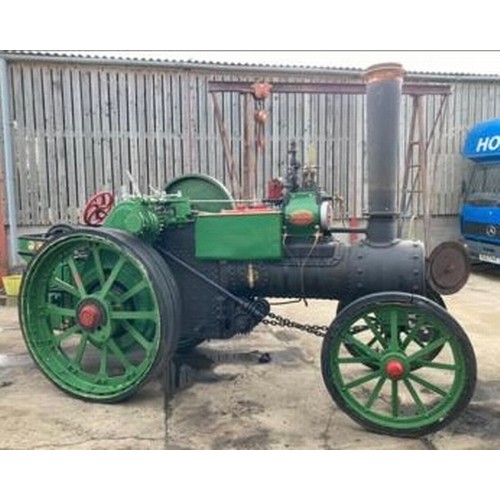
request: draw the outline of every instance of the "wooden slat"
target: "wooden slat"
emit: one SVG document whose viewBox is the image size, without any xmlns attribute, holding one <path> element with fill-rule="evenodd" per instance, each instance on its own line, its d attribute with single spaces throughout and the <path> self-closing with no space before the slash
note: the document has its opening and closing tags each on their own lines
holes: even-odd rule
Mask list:
<svg viewBox="0 0 500 500">
<path fill-rule="evenodd" d="M 55 169 L 56 165 L 56 150 L 55 139 L 54 112 L 52 86 L 51 69 L 45 66 L 42 70 L 42 77 L 43 87 L 46 136 L 47 169 L 48 203 L 48 220 L 49 224 L 55 223 L 59 219 L 59 215 L 57 211 L 57 193 L 53 192 L 53 187 L 58 185 L 57 173 Z"/>
<path fill-rule="evenodd" d="M 101 103 L 99 87 L 99 69 L 92 69 L 90 72 L 90 89 L 92 128 L 92 140 L 94 180 L 95 191 L 100 191 L 104 189 L 105 180 L 103 170 L 102 140 L 101 119 Z"/>
<path fill-rule="evenodd" d="M 155 128 L 154 95 L 153 82 L 153 74 L 149 72 L 145 74 L 145 133 L 146 143 L 147 163 L 148 183 L 146 192 L 153 193 L 158 189 L 158 179 L 155 141 L 156 143 Z"/>
<path fill-rule="evenodd" d="M 204 114 L 205 113 L 204 109 L 206 105 L 205 101 L 207 94 L 203 85 L 203 79 L 199 77 L 196 77 L 196 119 L 198 128 L 197 133 L 198 152 L 197 157 L 197 170 L 200 172 L 207 172 L 207 163 L 206 158 L 208 153 L 207 142 L 207 126 Z"/>
<path fill-rule="evenodd" d="M 170 75 L 170 104 L 172 112 L 171 132 L 172 138 L 172 178 L 175 178 L 183 174 L 182 153 L 182 143 L 181 136 L 182 132 L 181 125 L 181 94 L 179 78 L 178 74 L 175 73 Z"/>
<path fill-rule="evenodd" d="M 145 96 L 144 75 L 142 72 L 138 72 L 136 76 L 137 96 L 136 107 L 137 105 L 137 128 L 138 134 L 137 138 L 138 148 L 138 159 L 139 163 L 138 168 L 138 176 L 136 179 L 141 193 L 146 195 L 149 191 L 149 180 L 148 163 L 146 147 L 145 109 Z"/>
<path fill-rule="evenodd" d="M 117 132 L 119 138 L 120 152 L 120 161 L 118 171 L 115 175 L 115 181 L 119 185 L 115 187 L 122 189 L 127 193 L 129 193 L 129 182 L 127 177 L 127 173 L 130 169 L 130 156 L 129 152 L 130 138 L 130 131 L 128 123 L 129 112 L 128 105 L 128 88 L 127 75 L 123 72 L 118 73 L 118 100 L 119 122 Z"/>
<path fill-rule="evenodd" d="M 113 180 L 112 159 L 110 129 L 110 106 L 109 89 L 108 74 L 106 70 L 102 69 L 98 73 L 99 83 L 100 117 L 101 129 L 102 170 L 102 189 L 108 191 L 113 189 Z"/>
<path fill-rule="evenodd" d="M 12 80 L 11 89 L 18 89 L 13 94 L 13 128 L 14 158 L 16 169 L 17 200 L 19 209 L 19 224 L 30 225 L 30 209 L 27 178 L 28 175 L 26 165 L 27 161 L 26 148 L 26 136 L 24 112 L 24 102 L 22 88 L 22 67 L 15 64 L 12 68 Z"/>
<path fill-rule="evenodd" d="M 137 114 L 136 91 L 136 76 L 134 72 L 128 74 L 127 84 L 128 106 L 129 128 L 129 147 L 130 155 L 129 172 L 137 187 L 139 186 L 139 166 L 138 149 Z M 129 186 L 132 192 L 133 187 Z"/>
<path fill-rule="evenodd" d="M 108 95 L 109 99 L 108 103 L 109 115 L 109 131 L 111 155 L 111 160 L 112 184 L 111 188 L 115 194 L 121 194 L 122 184 L 122 166 L 120 158 L 121 149 L 120 138 L 119 104 L 118 93 L 118 74 L 114 71 L 108 71 L 109 93 Z"/>
<path fill-rule="evenodd" d="M 217 127 L 215 117 L 214 105 L 211 99 L 205 98 L 205 108 L 206 112 L 204 118 L 206 126 L 207 146 L 207 155 L 206 160 L 207 164 L 205 170 L 208 175 L 213 175 L 215 172 L 215 162 L 216 164 L 215 153 L 216 141 L 218 137 Z M 216 94 L 215 99 L 220 100 L 220 96 Z M 204 85 L 207 86 L 207 80 L 205 77 L 204 81 Z M 236 166 L 239 166 L 240 162 L 236 160 Z"/>
<path fill-rule="evenodd" d="M 30 67 L 23 67 L 23 81 L 25 120 L 25 133 L 26 167 L 27 177 L 25 181 L 28 185 L 29 204 L 30 208 L 29 219 L 31 224 L 36 225 L 40 223 L 40 210 L 39 187 L 40 181 L 36 162 L 35 129 L 34 102 L 33 98 L 32 75 Z"/>
<path fill-rule="evenodd" d="M 76 216 L 77 221 L 80 221 L 85 204 L 87 200 L 86 189 L 85 171 L 87 167 L 85 160 L 84 151 L 83 124 L 82 93 L 80 75 L 80 71 L 71 68 L 72 104 L 73 102 L 73 122 L 75 138 L 75 154 L 76 176 L 76 191 L 77 195 Z"/>
<path fill-rule="evenodd" d="M 161 84 L 161 104 L 160 108 L 161 123 L 162 149 L 164 157 L 162 165 L 162 186 L 164 186 L 170 179 L 172 175 L 172 151 L 171 128 L 171 110 L 169 92 L 170 85 L 168 75 L 163 72 L 159 76 Z"/>
<path fill-rule="evenodd" d="M 42 82 L 42 72 L 40 66 L 36 65 L 33 68 L 33 91 L 35 111 L 35 125 L 36 129 L 35 142 L 35 160 L 39 183 L 38 187 L 40 207 L 40 218 L 37 224 L 46 225 L 50 224 L 48 213 L 49 204 L 48 199 L 48 189 L 49 185 L 47 181 L 48 177 L 48 166 L 46 150 L 46 120 L 44 110 L 44 106 Z"/>
<path fill-rule="evenodd" d="M 84 200 L 82 200 L 81 209 L 89 197 L 97 191 L 94 156 L 93 150 L 94 146 L 92 123 L 92 109 L 91 94 L 90 71 L 81 71 L 82 112 L 83 134 L 84 158 L 84 175 L 85 183 Z"/>
<path fill-rule="evenodd" d="M 64 135 L 64 111 L 61 67 L 55 67 L 52 72 L 52 84 L 54 108 L 55 139 L 56 147 L 57 181 L 54 187 L 54 191 L 57 202 L 57 221 L 68 221 L 68 198 L 67 163 L 67 158 L 65 150 Z"/>
<path fill-rule="evenodd" d="M 62 71 L 63 112 L 64 126 L 62 138 L 65 150 L 66 160 L 66 166 L 65 170 L 67 181 L 67 187 L 68 203 L 66 207 L 67 216 L 67 220 L 72 223 L 78 223 L 77 209 L 78 205 L 77 192 L 77 180 L 75 156 L 74 132 L 75 128 L 73 118 L 73 105 L 71 81 L 71 74 L 69 68 L 64 68 Z"/>
</svg>

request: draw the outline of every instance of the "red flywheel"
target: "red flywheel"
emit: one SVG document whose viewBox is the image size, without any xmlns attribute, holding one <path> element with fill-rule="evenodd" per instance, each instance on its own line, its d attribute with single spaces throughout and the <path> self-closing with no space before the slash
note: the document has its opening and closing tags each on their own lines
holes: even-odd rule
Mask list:
<svg viewBox="0 0 500 500">
<path fill-rule="evenodd" d="M 94 194 L 86 204 L 83 215 L 83 220 L 86 225 L 96 227 L 101 225 L 114 206 L 114 197 L 111 192 L 104 191 Z"/>
</svg>

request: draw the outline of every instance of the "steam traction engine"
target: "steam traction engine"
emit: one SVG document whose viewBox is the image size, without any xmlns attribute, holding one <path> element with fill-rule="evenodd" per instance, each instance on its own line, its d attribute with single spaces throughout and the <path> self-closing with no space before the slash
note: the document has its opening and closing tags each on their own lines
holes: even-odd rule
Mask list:
<svg viewBox="0 0 500 500">
<path fill-rule="evenodd" d="M 307 170 L 300 181 L 294 151 L 283 190 L 258 206 L 238 207 L 224 187 L 212 178 L 194 175 L 176 179 L 167 184 L 164 195 L 157 197 L 130 197 L 113 207 L 101 193 L 88 206 L 85 219 L 92 224 L 104 222 L 99 228 L 55 226 L 38 243 L 30 237 L 23 240 L 24 253 L 32 256 L 21 287 L 20 314 L 23 334 L 30 353 L 44 374 L 61 389 L 84 400 L 115 403 L 130 396 L 166 363 L 177 349 L 193 347 L 207 339 L 226 338 L 249 332 L 269 315 L 280 324 L 298 326 L 271 313 L 267 297 L 301 297 L 339 300 L 338 314 L 328 329 L 307 328 L 324 338 L 321 357 L 323 379 L 335 403 L 363 426 L 378 432 L 403 436 L 419 436 L 447 425 L 468 403 L 475 387 L 476 365 L 472 346 L 458 323 L 448 314 L 438 293 L 455 292 L 467 279 L 467 264 L 456 247 L 446 247 L 427 261 L 422 243 L 396 238 L 396 191 L 398 132 L 402 71 L 398 64 L 371 67 L 366 74 L 369 184 L 369 216 L 365 239 L 356 245 L 345 245 L 334 237 L 336 229 L 332 227 L 330 198 L 317 187 L 313 173 Z"/>
</svg>

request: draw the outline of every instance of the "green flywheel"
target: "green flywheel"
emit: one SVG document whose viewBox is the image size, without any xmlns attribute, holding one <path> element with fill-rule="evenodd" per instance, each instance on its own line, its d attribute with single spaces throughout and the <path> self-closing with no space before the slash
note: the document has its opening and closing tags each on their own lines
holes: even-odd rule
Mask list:
<svg viewBox="0 0 500 500">
<path fill-rule="evenodd" d="M 153 248 L 122 232 L 106 229 L 80 229 L 56 238 L 45 246 L 31 262 L 24 276 L 20 297 L 20 319 L 23 335 L 29 351 L 44 374 L 61 389 L 77 397 L 90 401 L 113 402 L 127 398 L 162 368 L 175 349 L 180 328 L 180 301 L 176 283 L 165 262 Z"/>
<path fill-rule="evenodd" d="M 204 212 L 217 213 L 224 209 L 231 209 L 235 206 L 233 196 L 222 183 L 213 177 L 203 174 L 188 174 L 178 177 L 167 183 L 164 189 L 167 194 L 181 193 L 185 197 L 190 198 L 192 209 Z"/>
</svg>

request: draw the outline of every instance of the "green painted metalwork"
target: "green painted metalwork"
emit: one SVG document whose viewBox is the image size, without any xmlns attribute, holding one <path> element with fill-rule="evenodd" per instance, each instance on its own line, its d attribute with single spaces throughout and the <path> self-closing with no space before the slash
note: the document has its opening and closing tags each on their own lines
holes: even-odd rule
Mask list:
<svg viewBox="0 0 500 500">
<path fill-rule="evenodd" d="M 446 323 L 453 320 L 444 312 L 430 302 L 424 306 L 406 301 L 373 302 L 349 314 L 349 305 L 335 320 L 323 347 L 322 359 L 325 382 L 334 400 L 353 418 L 365 426 L 379 432 L 405 436 L 416 436 L 436 430 L 463 408 L 470 398 L 475 381 L 475 363 L 471 347 L 457 323 Z"/>
<path fill-rule="evenodd" d="M 235 212 L 216 214 L 200 214 L 197 218 L 195 224 L 195 256 L 200 259 L 241 261 L 246 260 L 276 260 L 282 258 L 282 217 L 279 211 L 257 211 L 253 213 Z"/>
<path fill-rule="evenodd" d="M 25 275 L 20 304 L 22 330 L 29 351 L 46 376 L 64 390 L 76 396 L 97 401 L 113 401 L 125 398 L 146 380 L 162 356 L 164 323 L 170 321 L 158 298 L 158 291 L 153 282 L 151 262 L 146 267 L 134 249 L 119 241 L 86 231 L 73 233 L 49 244 L 38 254 Z"/>
<path fill-rule="evenodd" d="M 234 209 L 234 202 L 230 193 L 222 183 L 212 177 L 202 174 L 189 174 L 174 179 L 165 186 L 165 192 L 168 194 L 179 194 L 192 200 L 192 209 L 202 212 L 217 213 L 224 209 Z"/>
<path fill-rule="evenodd" d="M 44 235 L 26 235 L 18 237 L 18 253 L 24 263 L 29 263 L 46 241 Z"/>
<path fill-rule="evenodd" d="M 113 209 L 104 222 L 104 227 L 119 229 L 142 239 L 150 243 L 154 242 L 161 232 L 168 227 L 183 225 L 191 222 L 193 218 L 189 200 L 186 198 L 174 195 L 170 196 L 167 195 L 158 199 L 153 197 L 148 198 L 138 197 L 130 198 L 117 204 Z"/>
<path fill-rule="evenodd" d="M 312 191 L 300 191 L 298 192 L 290 193 L 284 208 L 284 213 L 285 229 L 287 234 L 293 236 L 305 237 L 314 235 L 318 231 L 320 222 L 320 206 L 317 199 L 317 193 Z"/>
</svg>

